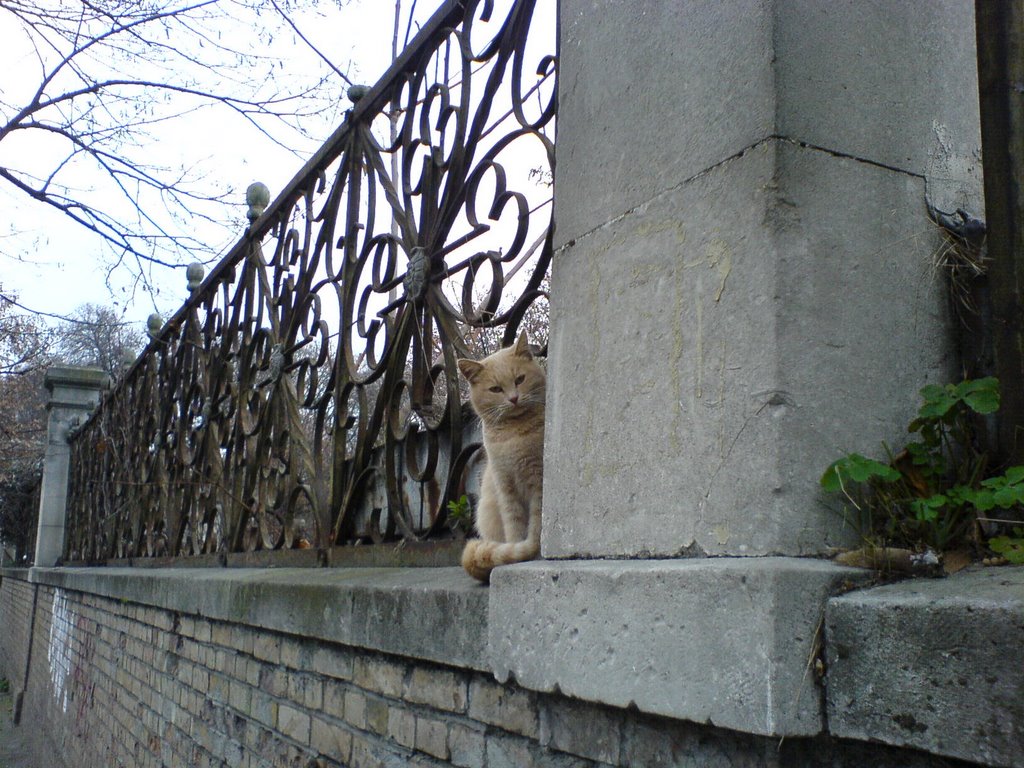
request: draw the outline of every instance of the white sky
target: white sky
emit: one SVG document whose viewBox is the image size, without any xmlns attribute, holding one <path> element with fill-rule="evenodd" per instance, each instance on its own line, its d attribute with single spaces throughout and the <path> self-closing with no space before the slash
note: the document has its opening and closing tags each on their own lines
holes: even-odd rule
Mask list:
<svg viewBox="0 0 1024 768">
<path fill-rule="evenodd" d="M 0 256 L 0 281 L 5 291 L 16 291 L 20 302 L 36 311 L 65 315 L 84 302 L 120 305 L 127 320 L 142 322 L 154 309 L 154 300 L 116 275 L 109 290 L 102 257 L 110 251 L 72 221 L 0 183 L 0 202 L 6 215 L 0 229 L 4 252 L 24 254 L 21 261 Z M 317 141 L 307 142 L 301 158 L 285 151 L 239 120 L 226 131 L 222 118 L 200 115 L 163 133 L 153 147 L 154 157 L 171 166 L 186 162 L 210 178 L 223 180 L 223 185 L 238 190 L 237 232 L 228 235 L 211 228 L 205 242 L 220 238 L 216 245 L 226 250 L 245 227 L 244 189 L 254 180 L 266 183 L 274 197 L 341 120 L 340 112 L 325 124 Z M 353 0 L 340 9 L 329 1 L 294 16 L 301 30 L 324 51 L 338 51 L 335 63 L 344 71 L 352 58 L 351 80 L 372 85 L 390 64 L 394 6 L 392 0 Z M 38 84 L 38 64 L 33 60 L 19 29 L 0 25 L 0 90 L 7 99 L 22 85 L 34 89 Z M 155 277 L 161 291 L 155 307 L 167 318 L 187 296 L 184 269 Z M 274 44 L 289 48 L 295 60 L 288 66 L 299 72 L 314 64 L 307 49 L 292 36 L 283 35 Z M 439 4 L 439 0 L 420 1 L 416 10 L 421 24 Z M 3 150 L 0 146 L 0 167 L 5 163 Z"/>
</svg>

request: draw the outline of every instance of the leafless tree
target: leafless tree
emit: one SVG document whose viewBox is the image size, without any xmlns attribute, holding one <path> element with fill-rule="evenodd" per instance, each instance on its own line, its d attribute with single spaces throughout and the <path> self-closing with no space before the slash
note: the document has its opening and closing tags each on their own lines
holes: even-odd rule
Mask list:
<svg viewBox="0 0 1024 768">
<path fill-rule="evenodd" d="M 346 77 L 335 63 L 315 71 L 290 72 L 270 52 L 274 36 L 289 33 L 298 45 L 307 44 L 289 15 L 299 6 L 312 6 L 312 0 L 278 0 L 269 4 L 249 0 L 0 0 L 0 23 L 25 44 L 25 58 L 14 79 L 7 77 L 0 95 L 0 182 L 69 218 L 108 246 L 112 257 L 109 267 L 127 266 L 138 276 L 146 276 L 154 265 L 179 266 L 220 247 L 194 235 L 200 221 L 221 222 L 228 218 L 225 203 L 240 203 L 221 180 L 208 180 L 199 166 L 160 167 L 151 160 L 154 133 L 204 112 L 214 116 L 215 130 L 225 131 L 240 120 L 257 127 L 270 140 L 285 145 L 313 129 L 315 141 L 322 139 L 324 117 L 334 123 Z M 202 155 L 203 135 L 181 135 Z"/>
<path fill-rule="evenodd" d="M 35 510 L 31 507 L 32 490 L 39 477 L 46 429 L 43 378 L 50 360 L 49 345 L 52 335 L 39 319 L 21 312 L 0 287 L 0 540 L 14 547 L 19 558 L 24 555 L 35 523 Z"/>
<path fill-rule="evenodd" d="M 89 303 L 81 306 L 57 329 L 54 350 L 56 358 L 62 363 L 73 365 L 92 366 L 104 369 L 114 380 L 119 377 L 126 364 L 132 362 L 148 341 L 136 324 L 126 322 L 111 308 Z"/>
<path fill-rule="evenodd" d="M 91 304 L 83 305 L 73 312 L 69 319 L 56 327 L 47 326 L 42 319 L 20 308 L 16 296 L 0 287 L 0 539 L 15 546 L 20 556 L 24 554 L 35 524 L 34 488 L 40 477 L 47 428 L 45 378 L 46 371 L 54 362 L 101 367 L 116 378 L 120 373 L 127 357 L 140 351 L 146 342 L 142 333 L 131 324 L 123 322 L 111 308 Z"/>
<path fill-rule="evenodd" d="M 0 381 L 10 377 L 24 377 L 47 366 L 49 362 L 49 346 L 52 340 L 52 332 L 37 318 L 19 309 L 16 295 L 12 292 L 8 291 L 0 283 Z"/>
</svg>

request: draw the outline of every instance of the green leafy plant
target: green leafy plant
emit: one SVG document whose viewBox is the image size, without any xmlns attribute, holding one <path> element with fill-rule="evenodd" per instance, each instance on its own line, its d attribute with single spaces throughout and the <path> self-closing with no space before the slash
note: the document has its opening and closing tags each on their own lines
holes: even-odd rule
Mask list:
<svg viewBox="0 0 1024 768">
<path fill-rule="evenodd" d="M 991 509 L 1024 509 L 1024 467 L 1011 467 L 1002 474 L 986 478 L 987 456 L 977 448 L 973 424 L 977 417 L 993 413 L 1000 407 L 998 381 L 992 377 L 945 385 L 929 385 L 920 390 L 922 405 L 907 431 L 913 436 L 897 454 L 884 444 L 885 462 L 853 453 L 842 457 L 828 466 L 820 482 L 825 491 L 844 494 L 853 507 L 844 512 L 869 544 L 942 551 L 970 545 L 976 519 Z M 998 536 L 998 545 L 1024 559 L 1024 541 Z"/>
<path fill-rule="evenodd" d="M 0 694 L 6 694 L 10 692 L 10 685 L 9 681 L 5 678 L 0 678 Z"/>
<path fill-rule="evenodd" d="M 1007 535 L 997 536 L 990 539 L 988 543 L 990 549 L 998 555 L 1004 558 L 1010 563 L 1018 565 L 1024 565 L 1024 527 L 1013 527 L 1013 536 Z"/>
<path fill-rule="evenodd" d="M 455 529 L 460 529 L 468 533 L 472 530 L 473 520 L 473 516 L 470 502 L 467 495 L 463 494 L 458 500 L 449 501 L 447 505 L 448 515 L 448 519 L 451 525 Z"/>
</svg>

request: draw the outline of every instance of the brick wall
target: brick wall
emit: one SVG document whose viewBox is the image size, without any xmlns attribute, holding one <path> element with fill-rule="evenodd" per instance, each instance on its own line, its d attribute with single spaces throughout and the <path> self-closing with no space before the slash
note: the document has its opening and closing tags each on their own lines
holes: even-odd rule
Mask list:
<svg viewBox="0 0 1024 768">
<path fill-rule="evenodd" d="M 396 766 L 487 768 L 719 765 L 750 767 L 767 765 L 849 767 L 866 765 L 917 768 L 959 765 L 929 756 L 827 739 L 766 739 L 499 684 L 486 671 L 391 654 L 234 621 L 223 620 L 116 597 L 6 576 L 0 585 L 0 642 L 4 675 L 17 678 L 34 590 L 39 595 L 32 638 L 31 668 L 21 727 L 29 727 L 47 768 L 165 768 L 388 767 Z M 174 596 L 190 588 L 188 579 L 178 579 Z"/>
<path fill-rule="evenodd" d="M 16 577 L 0 578 L 1 587 L 0 592 L 0 676 L 8 681 L 12 691 L 17 694 L 22 686 L 30 633 L 29 628 L 32 612 L 33 589 L 29 583 L 22 578 Z M 26 571 L 10 571 L 21 576 Z"/>
</svg>

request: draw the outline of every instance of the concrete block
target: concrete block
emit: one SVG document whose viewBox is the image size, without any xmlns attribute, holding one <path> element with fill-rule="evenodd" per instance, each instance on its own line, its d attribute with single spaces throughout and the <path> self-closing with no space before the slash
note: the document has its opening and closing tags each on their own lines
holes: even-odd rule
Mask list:
<svg viewBox="0 0 1024 768">
<path fill-rule="evenodd" d="M 867 573 L 816 560 L 777 558 L 647 561 L 538 562 L 497 569 L 492 576 L 490 612 L 490 659 L 499 681 L 514 676 L 519 685 L 539 691 L 560 690 L 564 695 L 618 707 L 634 706 L 641 711 L 762 735 L 791 736 L 818 734 L 822 729 L 822 697 L 808 668 L 814 654 L 826 599 L 845 581 L 864 578 Z"/>
<path fill-rule="evenodd" d="M 917 174 L 943 176 L 937 167 L 944 146 L 964 161 L 962 181 L 977 184 L 974 202 L 980 202 L 980 137 L 974 3 L 907 0 L 896 3 L 823 3 L 818 0 L 775 0 L 775 66 L 778 101 L 777 134 Z"/>
<path fill-rule="evenodd" d="M 840 517 L 828 509 L 817 485 L 822 470 L 843 451 L 878 452 L 880 441 L 902 438 L 923 384 L 947 380 L 953 357 L 943 329 L 945 299 L 928 260 L 939 244 L 924 212 L 924 180 L 774 139 L 655 199 L 561 250 L 554 260 L 542 551 L 545 557 L 676 556 L 683 554 L 816 554 L 849 538 Z"/>
<path fill-rule="evenodd" d="M 286 697 L 288 693 L 288 677 L 287 673 L 284 669 L 278 668 L 264 667 L 260 673 L 259 688 L 273 696 L 281 698 Z"/>
<path fill-rule="evenodd" d="M 69 568 L 51 569 L 30 569 L 30 578 L 38 583 L 63 587 L 221 621 L 244 624 L 263 630 L 261 638 L 276 632 L 478 670 L 486 669 L 486 618 L 488 589 L 467 578 L 462 568 L 194 569 Z M 273 663 L 281 661 L 279 642 L 254 643 L 255 656 Z M 210 642 L 209 622 L 196 622 L 197 639 Z"/>
<path fill-rule="evenodd" d="M 559 115 L 556 186 L 558 224 L 555 237 L 556 247 L 571 241 L 773 133 L 774 117 L 772 5 L 756 0 L 733 0 L 728 3 L 681 3 L 676 0 L 646 0 L 640 5 L 612 0 L 563 0 L 560 4 Z"/>
<path fill-rule="evenodd" d="M 832 734 L 845 738 L 880 741 L 993 766 L 1024 767 L 1024 666 L 1021 656 L 1024 645 L 1024 568 L 973 569 L 942 580 L 914 580 L 849 594 L 829 600 L 826 626 L 828 723 Z"/>
<path fill-rule="evenodd" d="M 323 645 L 316 648 L 312 657 L 312 670 L 318 674 L 337 679 L 346 680 L 351 679 L 353 668 L 353 653 L 348 649 Z"/>
<path fill-rule="evenodd" d="M 278 664 L 281 660 L 281 647 L 283 639 L 279 634 L 271 633 L 264 633 L 256 636 L 254 640 L 253 652 L 256 659 L 274 664 Z"/>
<path fill-rule="evenodd" d="M 283 638 L 281 645 L 281 664 L 292 669 L 307 669 L 311 664 L 313 649 L 311 645 L 301 639 Z M 216 644 L 216 637 L 214 641 Z"/>
<path fill-rule="evenodd" d="M 764 401 L 766 413 L 779 422 L 780 443 L 773 448 L 778 488 L 764 504 L 775 524 L 776 551 L 792 554 L 818 553 L 825 547 L 845 543 L 834 498 L 823 499 L 817 481 L 827 464 L 850 451 L 882 456 L 881 441 L 896 447 L 907 440 L 906 426 L 920 407 L 919 389 L 927 384 L 954 380 L 958 357 L 951 337 L 945 277 L 933 267 L 941 242 L 924 209 L 926 186 L 918 176 L 891 172 L 867 163 L 779 142 L 776 172 L 779 196 L 770 212 L 775 234 L 776 259 L 773 302 L 775 317 L 776 390 Z"/>
<path fill-rule="evenodd" d="M 389 717 L 389 709 L 387 703 L 383 700 L 372 698 L 368 698 L 365 703 L 365 718 L 367 729 L 379 735 L 384 735 L 388 733 Z"/>
<path fill-rule="evenodd" d="M 278 702 L 264 693 L 258 691 L 254 691 L 250 700 L 250 708 L 249 713 L 251 717 L 264 725 L 271 727 L 275 726 L 278 721 Z"/>
<path fill-rule="evenodd" d="M 345 685 L 333 680 L 324 680 L 324 691 L 323 712 L 341 720 L 344 716 L 344 697 L 347 689 Z"/>
</svg>

